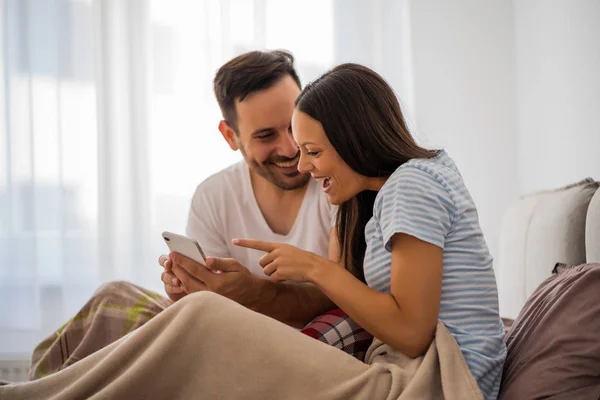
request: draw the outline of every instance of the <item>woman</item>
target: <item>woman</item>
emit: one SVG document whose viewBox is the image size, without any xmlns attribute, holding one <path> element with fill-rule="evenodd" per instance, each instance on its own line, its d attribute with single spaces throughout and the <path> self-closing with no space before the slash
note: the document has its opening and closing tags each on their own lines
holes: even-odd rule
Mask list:
<svg viewBox="0 0 600 400">
<path fill-rule="evenodd" d="M 292 123 L 294 137 L 302 152 L 298 169 L 321 181 L 330 202 L 339 206 L 337 222 L 337 239 L 341 246 L 340 264 L 351 271 L 352 275 L 341 269 L 327 267 L 330 262 L 291 246 L 238 239 L 237 244 L 268 252 L 260 261 L 266 274 L 276 281 L 287 279 L 314 283 L 334 302 L 370 333 L 410 357 L 422 356 L 431 343 L 438 318 L 454 336 L 486 399 L 497 397 L 506 350 L 503 341 L 503 327 L 498 311 L 497 289 L 490 255 L 479 225 L 476 207 L 455 164 L 444 151 L 429 151 L 419 147 L 409 133 L 393 91 L 378 74 L 361 65 L 345 64 L 335 68 L 304 89 L 297 100 Z"/>
<path fill-rule="evenodd" d="M 69 397 L 95 394 L 101 397 L 152 396 L 244 398 L 392 398 L 405 394 L 405 368 L 413 368 L 405 356 L 427 362 L 438 331 L 446 328 L 460 348 L 459 358 L 479 397 L 478 387 L 486 399 L 497 398 L 505 352 L 492 260 L 479 226 L 476 208 L 452 159 L 443 151 L 429 151 L 418 146 L 410 135 L 393 91 L 379 75 L 364 66 L 346 63 L 331 70 L 305 88 L 297 100 L 292 123 L 293 134 L 301 152 L 299 169 L 319 180 L 331 203 L 339 205 L 335 236 L 340 249 L 328 260 L 289 245 L 241 239 L 233 243 L 265 252 L 260 262 L 270 279 L 314 283 L 349 316 L 377 338 L 365 364 L 340 351 L 316 341 L 280 323 L 246 309 L 218 295 L 202 293 L 186 296 L 139 330 L 61 372 L 10 390 L 15 398 L 45 394 Z M 191 268 L 184 256 L 171 253 L 170 261 L 184 269 Z M 228 273 L 221 259 L 207 259 L 208 268 Z M 419 398 L 418 391 L 406 396 Z"/>
</svg>

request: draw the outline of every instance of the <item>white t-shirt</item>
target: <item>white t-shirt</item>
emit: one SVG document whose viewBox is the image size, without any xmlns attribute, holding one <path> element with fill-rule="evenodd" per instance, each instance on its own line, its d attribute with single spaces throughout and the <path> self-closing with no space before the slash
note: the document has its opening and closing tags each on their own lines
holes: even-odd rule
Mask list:
<svg viewBox="0 0 600 400">
<path fill-rule="evenodd" d="M 235 238 L 244 238 L 287 243 L 327 258 L 329 243 L 329 234 L 338 208 L 329 203 L 325 195 L 315 180 L 310 179 L 302 204 L 292 228 L 287 235 L 276 234 L 270 228 L 264 218 L 256 200 L 251 184 L 249 168 L 245 162 L 241 161 L 211 176 L 198 186 L 192 199 L 186 232 L 188 236 L 196 239 L 207 256 L 230 258 L 235 258 L 244 265 L 254 274 L 261 277 L 265 276 L 258 262 L 265 252 L 235 246 L 230 242 Z"/>
</svg>

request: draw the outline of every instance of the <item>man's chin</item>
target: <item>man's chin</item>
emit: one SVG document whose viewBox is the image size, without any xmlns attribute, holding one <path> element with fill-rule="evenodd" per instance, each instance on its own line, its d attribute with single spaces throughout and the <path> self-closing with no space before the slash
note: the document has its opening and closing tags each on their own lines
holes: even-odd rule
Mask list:
<svg viewBox="0 0 600 400">
<path fill-rule="evenodd" d="M 283 176 L 290 178 L 294 178 L 305 175 L 306 174 L 302 174 L 297 170 L 294 171 L 284 172 L 279 173 Z"/>
<path fill-rule="evenodd" d="M 298 171 L 296 166 L 288 168 L 280 168 L 275 165 L 261 164 L 260 165 L 254 162 L 248 164 L 254 172 L 277 187 L 283 190 L 295 190 L 303 187 L 310 181 L 310 174 L 305 174 Z"/>
<path fill-rule="evenodd" d="M 301 174 L 299 173 L 294 179 L 288 178 L 279 180 L 277 183 L 273 182 L 278 187 L 284 190 L 294 190 L 299 189 L 307 185 L 310 179 L 310 175 Z"/>
<path fill-rule="evenodd" d="M 309 182 L 310 178 L 310 174 L 306 174 L 298 172 L 297 170 L 284 172 L 285 171 L 278 171 L 276 172 L 271 169 L 271 173 L 267 179 L 272 183 L 278 187 L 284 190 L 295 190 L 303 187 Z"/>
</svg>

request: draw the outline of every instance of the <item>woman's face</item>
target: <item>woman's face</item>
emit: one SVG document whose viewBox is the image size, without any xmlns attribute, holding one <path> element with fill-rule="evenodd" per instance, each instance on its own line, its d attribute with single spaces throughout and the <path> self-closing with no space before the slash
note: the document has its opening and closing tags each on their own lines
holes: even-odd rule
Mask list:
<svg viewBox="0 0 600 400">
<path fill-rule="evenodd" d="M 300 159 L 298 165 L 299 173 L 309 173 L 321 184 L 321 188 L 326 194 L 330 203 L 335 205 L 339 205 L 355 196 L 365 189 L 366 178 L 353 170 L 344 162 L 330 142 L 327 137 L 321 123 L 295 108 L 292 118 L 292 130 L 294 138 L 300 149 Z"/>
</svg>

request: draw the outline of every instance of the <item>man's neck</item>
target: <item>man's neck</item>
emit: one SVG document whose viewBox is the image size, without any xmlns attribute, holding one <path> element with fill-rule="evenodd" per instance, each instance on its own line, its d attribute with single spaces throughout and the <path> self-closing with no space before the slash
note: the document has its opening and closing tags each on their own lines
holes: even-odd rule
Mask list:
<svg viewBox="0 0 600 400">
<path fill-rule="evenodd" d="M 302 204 L 308 183 L 302 187 L 294 190 L 283 190 L 261 176 L 250 170 L 250 178 L 253 192 L 260 210 L 265 220 L 273 232 L 282 235 L 287 235 L 293 227 Z"/>
</svg>

